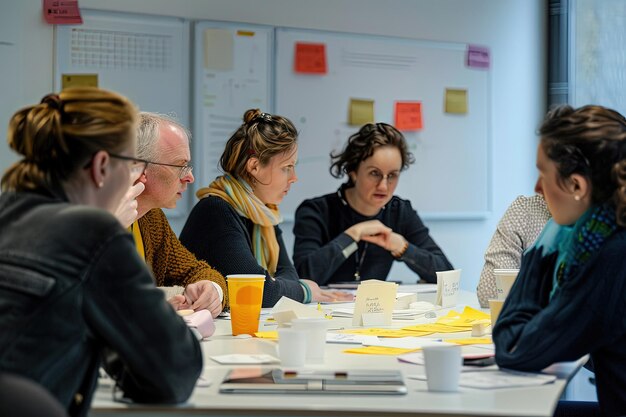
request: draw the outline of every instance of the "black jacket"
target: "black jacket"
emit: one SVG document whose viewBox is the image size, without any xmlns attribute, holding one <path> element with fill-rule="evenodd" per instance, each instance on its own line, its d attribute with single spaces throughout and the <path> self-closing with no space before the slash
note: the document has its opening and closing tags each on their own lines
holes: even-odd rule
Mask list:
<svg viewBox="0 0 626 417">
<path fill-rule="evenodd" d="M 409 201 L 394 196 L 385 207 L 376 215 L 371 217 L 363 216 L 350 207 L 343 197 L 346 188 L 344 184 L 337 192 L 304 201 L 296 210 L 294 228 L 295 242 L 293 259 L 300 278 L 307 278 L 315 281 L 320 285 L 343 281 L 354 281 L 357 269 L 362 279 L 372 279 L 386 280 L 395 258 L 386 250 L 376 245 L 359 242 L 357 252 L 346 253 L 347 248 L 354 244 L 354 240 L 343 231 L 357 223 L 376 219 L 403 236 L 409 243 L 407 250 L 398 260 L 403 262 L 421 278 L 432 283 L 436 282 L 436 271 L 454 269 L 443 252 L 430 236 L 428 229 L 423 223 Z"/>
<path fill-rule="evenodd" d="M 156 288 L 151 274 L 137 253 L 132 238 L 109 213 L 92 207 L 73 205 L 54 197 L 32 193 L 7 193 L 0 196 L 0 370 L 20 374 L 42 384 L 74 415 L 86 415 L 97 380 L 98 371 L 106 352 L 106 367 L 111 369 L 126 397 L 141 402 L 181 402 L 189 398 L 202 367 L 201 349 L 198 342 L 182 320 L 165 300 L 162 292 Z"/>
</svg>

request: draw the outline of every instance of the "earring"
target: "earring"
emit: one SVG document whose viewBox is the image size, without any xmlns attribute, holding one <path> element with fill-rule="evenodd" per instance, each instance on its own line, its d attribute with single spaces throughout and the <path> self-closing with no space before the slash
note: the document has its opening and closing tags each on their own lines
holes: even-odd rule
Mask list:
<svg viewBox="0 0 626 417">
<path fill-rule="evenodd" d="M 105 182 L 101 181 L 97 184 L 98 186 L 98 188 L 102 188 L 104 184 L 104 183 Z"/>
<path fill-rule="evenodd" d="M 574 195 L 575 202 L 576 201 L 580 201 L 581 199 L 582 198 L 578 195 Z"/>
</svg>

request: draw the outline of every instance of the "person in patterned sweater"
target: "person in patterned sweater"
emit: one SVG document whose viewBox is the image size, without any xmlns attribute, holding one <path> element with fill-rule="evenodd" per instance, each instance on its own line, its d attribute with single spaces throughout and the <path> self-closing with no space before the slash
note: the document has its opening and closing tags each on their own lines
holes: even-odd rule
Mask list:
<svg viewBox="0 0 626 417">
<path fill-rule="evenodd" d="M 488 299 L 496 299 L 497 293 L 495 281 L 494 269 L 519 269 L 523 252 L 533 244 L 551 216 L 543 196 L 537 194 L 529 197 L 519 196 L 513 201 L 500 220 L 484 256 L 485 261 L 477 288 L 477 296 L 482 308 L 489 308 Z"/>
<path fill-rule="evenodd" d="M 137 155 L 146 162 L 146 168 L 139 180 L 146 188 L 136 198 L 137 219 L 130 226 L 138 250 L 152 270 L 158 286 L 164 287 L 165 292 L 170 296 L 169 301 L 176 309 L 209 309 L 215 318 L 228 303 L 225 278 L 205 262 L 198 259 L 182 245 L 169 224 L 162 208 L 174 208 L 189 184 L 194 181 L 190 160 L 189 133 L 183 126 L 168 116 L 153 113 L 141 112 L 137 140 Z"/>
</svg>

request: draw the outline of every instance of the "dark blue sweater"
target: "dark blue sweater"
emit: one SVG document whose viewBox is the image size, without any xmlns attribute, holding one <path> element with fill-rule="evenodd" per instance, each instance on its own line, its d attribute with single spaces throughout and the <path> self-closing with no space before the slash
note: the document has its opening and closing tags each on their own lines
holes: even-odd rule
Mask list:
<svg viewBox="0 0 626 417">
<path fill-rule="evenodd" d="M 283 295 L 300 302 L 304 300 L 304 293 L 299 281 L 297 273 L 286 251 L 280 228 L 275 225 L 275 230 L 280 249 L 276 275 L 272 278 L 268 272 L 259 265 L 253 253 L 251 236 L 254 225 L 249 219 L 239 216 L 233 207 L 220 197 L 209 196 L 200 200 L 192 210 L 180 235 L 180 240 L 196 257 L 205 261 L 225 276 L 231 274 L 262 274 L 266 275 L 263 297 L 263 307 L 272 307 Z"/>
<path fill-rule="evenodd" d="M 608 239 L 602 247 L 572 276 L 564 280 L 550 301 L 549 299 L 557 253 L 542 257 L 541 248 L 532 247 L 523 257 L 519 275 L 505 303 L 493 332 L 493 339 L 496 346 L 496 361 L 500 367 L 526 371 L 539 371 L 556 362 L 575 360 L 587 354 L 591 355 L 596 375 L 596 386 L 601 409 L 608 415 L 626 415 L 626 231 L 621 229 Z"/>
</svg>

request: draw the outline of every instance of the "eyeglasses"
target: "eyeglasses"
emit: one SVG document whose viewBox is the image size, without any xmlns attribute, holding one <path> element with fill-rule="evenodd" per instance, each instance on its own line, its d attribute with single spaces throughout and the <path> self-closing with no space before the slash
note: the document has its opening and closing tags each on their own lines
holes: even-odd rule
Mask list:
<svg viewBox="0 0 626 417">
<path fill-rule="evenodd" d="M 367 173 L 367 177 L 372 183 L 379 184 L 386 178 L 388 185 L 395 185 L 398 181 L 400 174 L 397 172 L 393 172 L 388 174 L 384 174 L 377 170 L 372 170 Z"/>
<path fill-rule="evenodd" d="M 182 179 L 189 175 L 192 171 L 193 170 L 193 166 L 189 164 L 181 165 L 162 163 L 150 161 L 146 161 L 145 160 L 146 164 L 150 164 L 164 166 L 176 168 L 180 169 L 179 175 L 179 179 Z"/>
<path fill-rule="evenodd" d="M 127 156 L 112 153 L 108 154 L 113 158 L 128 161 L 130 161 L 130 168 L 131 176 L 135 177 L 139 177 L 145 170 L 149 162 L 145 160 Z"/>
</svg>

